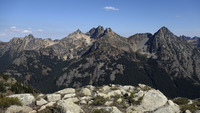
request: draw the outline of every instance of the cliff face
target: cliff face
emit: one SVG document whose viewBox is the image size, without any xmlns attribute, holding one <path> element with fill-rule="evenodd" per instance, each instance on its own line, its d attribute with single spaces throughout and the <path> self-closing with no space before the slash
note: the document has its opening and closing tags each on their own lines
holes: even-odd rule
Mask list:
<svg viewBox="0 0 200 113">
<path fill-rule="evenodd" d="M 113 83 L 117 84 L 136 85 L 140 83 L 146 84 L 160 90 L 169 97 L 184 96 L 193 98 L 195 97 L 199 97 L 200 93 L 200 59 L 200 53 L 199 49 L 194 47 L 184 39 L 176 36 L 164 26 L 154 34 L 147 33 L 141 34 L 136 34 L 127 38 L 120 36 L 109 28 L 104 29 L 103 27 L 99 26 L 98 28 L 94 28 L 85 34 L 79 30 L 58 41 L 53 41 L 49 39 L 37 39 L 30 35 L 24 38 L 15 38 L 5 45 L 1 47 L 1 55 L 0 60 L 2 63 L 0 70 L 7 74 L 11 75 L 31 84 L 32 85 L 43 92 L 53 92 L 59 89 L 62 89 L 66 87 L 76 87 L 76 88 L 90 84 L 91 85 L 103 85 Z"/>
</svg>

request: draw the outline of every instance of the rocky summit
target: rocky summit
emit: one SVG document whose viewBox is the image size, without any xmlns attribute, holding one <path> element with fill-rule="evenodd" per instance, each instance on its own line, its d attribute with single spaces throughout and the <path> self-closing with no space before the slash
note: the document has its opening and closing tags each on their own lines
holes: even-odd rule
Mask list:
<svg viewBox="0 0 200 113">
<path fill-rule="evenodd" d="M 145 84 L 159 90 L 169 97 L 177 97 L 200 98 L 200 49 L 196 47 L 183 38 L 176 36 L 167 28 L 163 27 L 153 34 L 149 33 L 141 33 L 126 37 L 121 36 L 116 33 L 110 28 L 103 28 L 101 25 L 96 28 L 93 28 L 86 33 L 84 33 L 79 30 L 72 33 L 60 40 L 56 40 L 36 38 L 32 35 L 29 35 L 24 37 L 14 38 L 6 43 L 0 41 L 0 72 L 4 74 L 9 75 L 29 84 L 44 93 L 51 93 L 68 87 L 77 88 L 88 85 L 99 86 L 111 84 L 130 85 L 135 86 L 140 83 Z M 58 96 L 57 98 L 62 98 Z"/>
<path fill-rule="evenodd" d="M 55 92 L 51 94 L 41 94 L 34 96 L 31 94 L 16 94 L 8 96 L 10 97 L 17 97 L 21 101 L 22 105 L 12 105 L 5 110 L 5 113 L 23 112 L 24 113 L 81 113 L 136 113 L 142 113 L 146 112 L 151 113 L 180 113 L 181 109 L 178 105 L 171 100 L 167 99 L 165 95 L 158 90 L 152 89 L 151 87 L 141 84 L 136 87 L 128 85 L 127 86 L 117 85 L 109 84 L 111 85 L 105 85 L 100 87 L 96 87 L 89 85 L 76 89 L 72 88 L 68 88 Z"/>
</svg>

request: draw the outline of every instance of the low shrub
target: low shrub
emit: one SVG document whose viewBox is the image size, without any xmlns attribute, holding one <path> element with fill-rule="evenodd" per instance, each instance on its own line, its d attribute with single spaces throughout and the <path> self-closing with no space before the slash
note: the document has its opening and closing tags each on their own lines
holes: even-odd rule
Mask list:
<svg viewBox="0 0 200 113">
<path fill-rule="evenodd" d="M 141 89 L 144 91 L 149 91 L 151 88 L 148 86 L 146 86 Z"/>
<path fill-rule="evenodd" d="M 93 109 L 91 113 L 111 113 L 111 111 L 107 111 L 103 109 Z"/>
<path fill-rule="evenodd" d="M 108 100 L 101 96 L 97 96 L 93 98 L 95 99 L 92 100 L 94 100 L 92 104 L 96 106 L 106 104 L 104 103 Z"/>
<path fill-rule="evenodd" d="M 63 111 L 61 107 L 57 106 L 50 106 L 52 107 L 47 107 L 47 108 L 37 113 L 63 113 Z"/>
<path fill-rule="evenodd" d="M 193 104 L 199 107 L 200 109 L 200 100 L 195 100 L 194 99 Z"/>
<path fill-rule="evenodd" d="M 181 98 L 177 98 L 173 100 L 174 102 L 175 103 L 179 105 L 188 104 L 189 100 L 186 98 L 185 98 L 179 97 Z"/>
<path fill-rule="evenodd" d="M 5 93 L 6 91 L 5 85 L 1 82 L 0 83 L 0 91 L 1 93 Z"/>
<path fill-rule="evenodd" d="M 2 78 L 7 81 L 10 77 L 8 75 L 0 74 L 0 77 L 4 77 Z"/>
<path fill-rule="evenodd" d="M 6 108 L 10 106 L 11 105 L 21 105 L 21 104 L 20 100 L 16 97 L 8 97 L 2 96 L 4 97 L 0 97 L 0 108 Z"/>
<path fill-rule="evenodd" d="M 136 92 L 132 91 L 134 92 L 131 92 L 130 96 L 126 97 L 129 104 L 138 105 L 140 104 L 143 98 L 144 97 L 140 97 L 137 101 L 134 99 L 134 96 Z"/>
<path fill-rule="evenodd" d="M 143 97 L 144 96 L 140 97 L 137 101 L 133 100 L 132 103 L 134 105 L 140 105 L 143 98 Z"/>
<path fill-rule="evenodd" d="M 192 112 L 193 113 L 197 110 L 198 110 L 198 107 L 196 105 L 192 104 L 183 104 L 185 105 L 180 105 L 180 107 L 181 111 L 185 111 L 188 110 Z"/>
</svg>

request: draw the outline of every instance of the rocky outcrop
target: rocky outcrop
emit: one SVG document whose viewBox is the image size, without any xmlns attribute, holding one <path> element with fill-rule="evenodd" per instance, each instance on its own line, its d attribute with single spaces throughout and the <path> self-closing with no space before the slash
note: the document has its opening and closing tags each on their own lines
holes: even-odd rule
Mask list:
<svg viewBox="0 0 200 113">
<path fill-rule="evenodd" d="M 93 28 L 88 32 L 85 34 L 88 35 L 92 38 L 97 39 L 103 36 L 104 34 L 104 28 L 101 26 L 96 27 L 98 28 Z"/>
<path fill-rule="evenodd" d="M 73 102 L 66 100 L 59 100 L 57 103 L 57 105 L 61 107 L 64 113 L 84 113 L 80 106 L 78 106 L 78 105 L 73 103 Z"/>
<path fill-rule="evenodd" d="M 136 112 L 139 113 L 145 112 L 162 113 L 180 113 L 180 109 L 179 106 L 172 101 L 167 99 L 162 93 L 158 90 L 153 89 L 148 86 L 141 84 L 140 83 L 138 87 L 130 86 L 125 86 L 110 84 L 112 85 L 105 85 L 100 87 L 96 87 L 89 85 L 81 88 L 75 89 L 70 88 L 59 91 L 52 94 L 41 94 L 36 97 L 36 103 L 32 104 L 31 108 L 27 106 L 11 106 L 7 108 L 6 113 L 16 112 L 23 111 L 24 113 L 33 112 L 44 112 L 49 110 L 58 112 L 67 113 L 84 113 L 97 112 L 102 111 L 100 112 L 121 113 L 125 113 L 123 112 L 132 113 Z M 20 99 L 23 104 L 24 102 L 25 101 L 20 98 L 26 98 L 28 102 L 27 94 L 19 94 L 22 96 L 14 96 L 19 98 Z M 54 100 L 48 98 L 50 97 L 54 97 L 60 95 L 62 97 L 69 94 L 74 96 L 69 96 L 65 98 L 53 99 Z M 74 99 L 76 97 L 77 101 L 70 101 Z M 25 104 L 28 105 L 30 104 Z"/>
<path fill-rule="evenodd" d="M 165 105 L 167 101 L 167 98 L 160 92 L 156 90 L 150 90 L 146 92 L 144 92 L 142 101 L 141 102 L 140 106 L 134 108 L 138 111 L 140 111 L 144 112 L 149 111 L 153 111 L 159 108 L 160 108 L 160 107 Z M 153 107 L 152 105 L 153 103 Z"/>
<path fill-rule="evenodd" d="M 46 104 L 47 104 L 47 101 L 45 99 L 41 98 L 39 98 L 41 99 L 36 101 L 36 105 L 39 106 Z"/>
<path fill-rule="evenodd" d="M 18 112 L 27 113 L 32 113 L 30 112 L 34 110 L 30 107 L 26 106 L 19 106 L 13 105 L 8 108 L 7 109 L 5 112 L 6 113 L 20 113 Z"/>
</svg>

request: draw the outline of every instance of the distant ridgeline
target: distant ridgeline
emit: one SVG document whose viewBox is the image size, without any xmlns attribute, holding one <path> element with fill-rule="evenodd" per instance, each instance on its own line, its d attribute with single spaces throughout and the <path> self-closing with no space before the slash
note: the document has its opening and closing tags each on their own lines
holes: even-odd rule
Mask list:
<svg viewBox="0 0 200 113">
<path fill-rule="evenodd" d="M 133 35 L 127 38 L 120 36 L 109 28 L 104 29 L 101 25 L 96 28 L 92 28 L 88 33 L 83 33 L 79 30 L 76 31 L 70 34 L 66 37 L 60 40 L 56 40 L 36 38 L 32 35 L 29 35 L 25 37 L 18 38 L 14 38 L 8 42 L 0 42 L 0 72 L 18 79 L 30 85 L 44 93 L 51 93 L 64 88 L 69 87 L 78 88 L 87 85 L 91 85 L 98 86 L 110 84 L 131 85 L 136 85 L 139 83 L 145 84 L 159 90 L 169 97 L 175 97 L 179 96 L 191 98 L 195 98 L 200 97 L 200 50 L 198 47 L 197 39 L 194 41 L 190 41 L 183 37 L 178 37 L 175 35 L 165 27 L 163 27 L 153 34 L 147 33 L 142 33 Z M 14 90 L 15 88 L 10 87 L 10 91 L 17 92 L 26 90 Z M 24 89 L 24 85 L 20 86 L 20 84 L 15 84 L 16 87 L 19 86 Z M 5 87 L 1 87 L 2 91 L 5 91 Z"/>
</svg>

